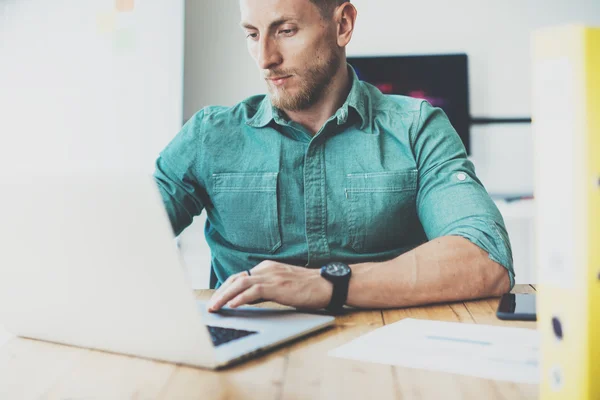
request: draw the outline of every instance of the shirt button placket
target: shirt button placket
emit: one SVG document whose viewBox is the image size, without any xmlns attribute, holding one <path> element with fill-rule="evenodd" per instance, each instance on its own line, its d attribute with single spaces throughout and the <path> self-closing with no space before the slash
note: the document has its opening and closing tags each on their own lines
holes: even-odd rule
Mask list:
<svg viewBox="0 0 600 400">
<path fill-rule="evenodd" d="M 304 174 L 305 196 L 305 206 L 306 234 L 308 249 L 308 261 L 307 266 L 318 266 L 319 260 L 328 260 L 330 252 L 326 235 L 326 190 L 324 156 L 324 146 L 319 145 L 320 140 L 316 137 L 310 144 L 305 156 Z"/>
</svg>

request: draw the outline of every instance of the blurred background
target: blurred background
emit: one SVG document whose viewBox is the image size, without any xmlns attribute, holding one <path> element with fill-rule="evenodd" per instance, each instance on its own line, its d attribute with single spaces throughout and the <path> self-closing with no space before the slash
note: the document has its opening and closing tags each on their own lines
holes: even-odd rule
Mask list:
<svg viewBox="0 0 600 400">
<path fill-rule="evenodd" d="M 68 174 L 77 169 L 153 171 L 157 154 L 175 136 L 185 121 L 206 105 L 233 105 L 248 96 L 266 92 L 258 70 L 248 53 L 240 22 L 238 0 L 52 0 L 0 0 L 0 175 L 25 174 L 29 171 Z M 461 85 L 449 95 L 461 93 L 469 100 L 462 111 L 469 119 L 468 127 L 459 134 L 466 135 L 470 157 L 482 182 L 496 201 L 505 218 L 513 246 L 517 283 L 538 283 L 533 263 L 533 162 L 531 130 L 531 75 L 530 34 L 539 27 L 576 23 L 600 26 L 600 0 L 513 0 L 495 1 L 465 0 L 443 1 L 353 0 L 360 14 L 348 55 L 354 59 L 375 63 L 366 57 L 389 57 L 399 63 L 415 60 L 414 56 L 461 55 L 467 63 L 456 75 L 442 62 L 430 72 L 431 81 Z M 178 239 L 194 288 L 207 288 L 211 254 L 203 238 L 204 213 Z M 417 78 L 403 75 L 380 77 L 373 63 L 363 80 L 375 80 L 381 88 L 393 91 L 395 82 Z"/>
</svg>

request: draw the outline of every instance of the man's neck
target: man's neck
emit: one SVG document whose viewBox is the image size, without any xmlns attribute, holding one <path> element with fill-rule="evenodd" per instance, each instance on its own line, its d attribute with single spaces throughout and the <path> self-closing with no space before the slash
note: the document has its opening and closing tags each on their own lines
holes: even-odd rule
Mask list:
<svg viewBox="0 0 600 400">
<path fill-rule="evenodd" d="M 285 110 L 286 115 L 293 121 L 305 127 L 314 136 L 331 116 L 343 105 L 346 100 L 351 89 L 352 82 L 346 62 L 342 62 L 339 70 L 332 78 L 330 85 L 326 88 L 320 100 L 306 110 L 292 112 Z"/>
</svg>

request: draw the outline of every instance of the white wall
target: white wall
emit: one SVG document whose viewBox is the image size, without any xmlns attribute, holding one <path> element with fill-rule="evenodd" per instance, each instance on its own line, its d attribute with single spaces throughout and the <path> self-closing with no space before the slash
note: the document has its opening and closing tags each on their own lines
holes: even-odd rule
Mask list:
<svg viewBox="0 0 600 400">
<path fill-rule="evenodd" d="M 240 15 L 238 0 L 222 0 L 214 1 L 186 0 L 185 61 L 184 116 L 187 121 L 196 111 L 208 105 L 232 105 L 250 96 L 265 92 L 265 88 L 260 78 L 259 71 L 248 53 L 243 32 L 239 25 Z"/>
<path fill-rule="evenodd" d="M 39 176 L 44 173 L 66 175 L 85 169 L 94 173 L 111 171 L 120 173 L 126 170 L 153 173 L 156 156 L 181 128 L 183 113 L 184 1 L 180 0 L 134 0 L 134 10 L 127 12 L 117 12 L 115 0 L 0 0 L 0 196 L 5 195 L 2 188 L 3 175 L 26 179 L 31 173 Z M 0 342 L 5 338 L 0 328 Z"/>
<path fill-rule="evenodd" d="M 0 166 L 6 165 L 13 171 L 41 171 L 67 172 L 73 169 L 133 169 L 152 172 L 154 161 L 159 152 L 181 127 L 183 103 L 183 70 L 184 4 L 182 0 L 135 0 L 133 12 L 116 12 L 114 0 L 2 0 L 0 4 L 2 15 L 0 19 L 0 146 L 3 151 Z"/>
<path fill-rule="evenodd" d="M 525 117 L 531 115 L 530 34 L 533 29 L 543 26 L 577 22 L 600 25 L 600 0 L 507 0 L 501 1 L 461 0 L 402 1 L 394 0 L 352 0 L 359 12 L 355 34 L 348 50 L 348 55 L 380 55 L 466 52 L 469 56 L 471 114 L 475 117 Z M 231 105 L 250 95 L 265 92 L 257 68 L 247 52 L 244 38 L 239 27 L 238 0 L 203 1 L 187 0 L 186 5 L 186 45 L 184 114 L 187 119 L 197 110 L 209 104 Z M 472 157 L 479 176 L 491 194 L 520 194 L 533 192 L 533 161 L 531 129 L 526 125 L 478 125 L 471 127 Z M 530 233 L 530 222 L 520 210 L 514 218 L 510 215 L 511 207 L 502 207 L 513 242 L 518 282 L 535 282 L 529 250 L 533 243 Z M 196 265 L 205 265 L 211 261 L 202 237 L 204 219 L 200 216 L 198 224 L 183 235 L 182 243 L 195 254 Z M 205 271 L 197 273 L 198 282 L 202 282 Z"/>
</svg>

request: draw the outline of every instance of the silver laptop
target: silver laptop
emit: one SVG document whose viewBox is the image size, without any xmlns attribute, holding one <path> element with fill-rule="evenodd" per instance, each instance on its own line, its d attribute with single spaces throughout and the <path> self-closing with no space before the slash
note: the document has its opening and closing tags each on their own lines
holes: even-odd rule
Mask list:
<svg viewBox="0 0 600 400">
<path fill-rule="evenodd" d="M 15 179 L 3 178 L 0 185 L 0 325 L 18 336 L 205 368 L 218 368 L 244 359 L 261 351 L 333 324 L 335 318 L 283 310 L 251 308 L 225 311 L 218 314 L 206 313 L 206 306 L 195 299 L 186 275 L 158 189 L 150 176 L 123 173 L 119 176 L 76 172 L 68 176 L 38 176 Z"/>
</svg>

